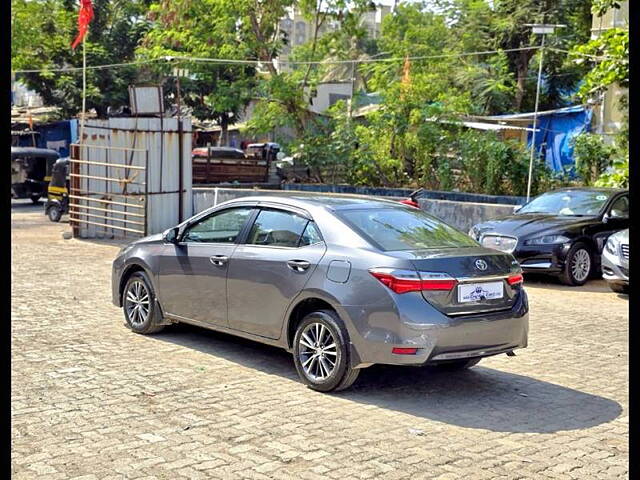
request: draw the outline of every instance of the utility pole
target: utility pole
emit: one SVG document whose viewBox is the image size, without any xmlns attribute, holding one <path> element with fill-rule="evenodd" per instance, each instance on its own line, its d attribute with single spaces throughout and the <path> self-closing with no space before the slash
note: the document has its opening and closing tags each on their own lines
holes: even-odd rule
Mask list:
<svg viewBox="0 0 640 480">
<path fill-rule="evenodd" d="M 562 28 L 567 25 L 541 24 L 525 24 L 525 26 L 531 26 L 533 33 L 542 35 L 540 50 L 540 55 L 537 80 L 536 93 L 531 140 L 529 169 L 528 178 L 526 202 L 529 202 L 532 184 L 533 164 L 535 153 L 535 146 L 537 123 L 540 90 L 546 35 L 554 33 L 555 28 Z"/>
<path fill-rule="evenodd" d="M 355 75 L 355 61 L 351 61 L 351 88 L 349 101 L 348 108 L 348 117 L 349 121 L 351 121 L 353 112 L 353 104 L 355 85 L 356 78 Z"/>
<path fill-rule="evenodd" d="M 180 79 L 181 75 L 185 74 L 185 70 L 174 68 L 174 75 L 176 78 L 176 82 L 177 120 L 178 139 L 179 181 L 178 218 L 179 223 L 182 223 L 183 219 L 183 214 L 184 178 L 183 167 L 184 163 L 183 158 L 183 128 L 181 114 L 181 96 Z"/>
</svg>

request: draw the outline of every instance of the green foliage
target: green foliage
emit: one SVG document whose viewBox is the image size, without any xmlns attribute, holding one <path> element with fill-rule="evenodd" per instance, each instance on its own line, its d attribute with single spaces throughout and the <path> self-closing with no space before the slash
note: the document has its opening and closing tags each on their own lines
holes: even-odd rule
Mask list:
<svg viewBox="0 0 640 480">
<path fill-rule="evenodd" d="M 156 59 L 166 57 L 181 57 L 244 59 L 251 54 L 251 49 L 245 43 L 237 41 L 239 31 L 234 19 L 225 13 L 218 1 L 208 0 L 165 0 L 151 4 L 149 11 L 150 27 L 136 53 L 140 59 Z M 167 92 L 175 102 L 176 81 L 172 76 L 172 67 L 188 68 L 190 75 L 182 79 L 180 85 L 183 102 L 191 108 L 195 117 L 203 120 L 214 119 L 222 128 L 221 143 L 226 145 L 228 125 L 235 123 L 243 109 L 251 100 L 255 83 L 255 70 L 252 66 L 233 64 L 211 64 L 181 61 L 179 60 L 168 64 L 156 63 L 153 69 L 158 83 L 169 77 Z"/>
<path fill-rule="evenodd" d="M 12 70 L 75 67 L 82 67 L 82 47 L 71 50 L 70 46 L 77 32 L 77 3 L 70 0 L 12 0 Z M 88 65 L 98 65 L 127 62 L 133 60 L 135 47 L 148 28 L 145 16 L 150 2 L 146 0 L 94 0 L 94 19 L 91 23 L 86 43 Z M 46 104 L 60 107 L 64 116 L 75 115 L 81 108 L 82 79 L 81 72 L 65 73 L 46 71 L 39 73 L 20 74 L 16 76 L 41 95 Z M 99 116 L 104 116 L 108 106 L 116 108 L 128 104 L 128 85 L 134 82 L 136 70 L 132 68 L 119 68 L 87 71 L 87 109 L 95 108 Z"/>
<path fill-rule="evenodd" d="M 597 38 L 584 45 L 577 46 L 572 50 L 577 64 L 588 63 L 593 63 L 593 68 L 584 78 L 584 82 L 580 88 L 578 95 L 584 100 L 602 93 L 611 85 L 617 83 L 626 89 L 629 85 L 629 35 L 627 30 L 615 28 L 604 32 Z M 590 59 L 580 54 L 601 57 L 597 59 Z"/>
<path fill-rule="evenodd" d="M 610 170 L 602 174 L 595 183 L 595 186 L 601 187 L 624 188 L 629 188 L 629 160 L 628 156 L 625 158 L 619 158 L 613 161 L 612 165 L 610 166 Z"/>
<path fill-rule="evenodd" d="M 583 133 L 574 138 L 574 156 L 576 160 L 576 168 L 578 173 L 586 185 L 592 185 L 609 163 L 611 158 L 614 153 L 614 147 L 606 145 L 601 135 L 587 133 Z"/>
<path fill-rule="evenodd" d="M 584 76 L 579 94 L 582 100 L 598 94 L 615 82 L 628 87 L 628 33 L 614 29 L 590 41 L 591 13 L 599 15 L 620 5 L 614 0 L 438 0 L 399 3 L 393 14 L 384 18 L 381 34 L 371 39 L 360 19 L 374 7 L 370 0 L 94 0 L 96 14 L 87 42 L 88 64 L 119 63 L 134 60 L 157 60 L 167 56 L 258 60 L 259 65 L 207 63 L 181 60 L 148 63 L 143 67 L 88 71 L 88 105 L 104 116 L 107 107 L 128 104 L 127 85 L 147 81 L 164 84 L 167 104 L 176 104 L 176 80 L 171 73 L 174 67 L 187 68 L 191 75 L 181 79 L 182 100 L 199 120 L 212 119 L 222 126 L 223 136 L 251 100 L 256 102 L 246 132 L 258 135 L 278 133 L 286 151 L 311 167 L 315 180 L 377 186 L 420 186 L 435 189 L 526 195 L 530 153 L 519 142 L 508 141 L 492 132 L 469 130 L 454 123 L 463 115 L 487 115 L 532 110 L 535 94 L 538 53 L 534 50 L 507 51 L 539 44 L 540 39 L 524 24 L 542 22 L 568 25 L 547 38 L 547 45 L 574 52 L 573 57 L 550 49 L 545 51 L 540 110 L 563 106 Z M 12 0 L 12 68 L 17 69 L 81 65 L 81 52 L 68 48 L 76 32 L 77 1 L 71 0 Z M 588 135 L 575 141 L 580 171 L 586 183 L 623 182 L 628 166 L 628 125 L 610 149 Z M 377 92 L 383 103 L 364 117 L 348 116 L 357 106 L 340 101 L 321 115 L 310 113 L 309 104 L 321 81 L 348 82 L 353 80 L 354 91 Z M 81 74 L 45 72 L 20 76 L 50 104 L 62 107 L 66 116 L 77 112 L 80 104 Z M 317 32 L 308 42 L 287 52 L 290 61 L 322 61 L 321 65 L 297 64 L 277 68 L 273 61 L 282 55 L 289 42 L 279 23 L 291 8 L 298 9 Z M 567 175 L 552 176 L 541 158 L 535 158 L 533 192 L 569 182 Z M 496 54 L 460 55 L 466 52 L 492 50 Z M 404 62 L 405 57 L 430 57 Z M 374 57 L 388 61 L 362 62 Z"/>
</svg>

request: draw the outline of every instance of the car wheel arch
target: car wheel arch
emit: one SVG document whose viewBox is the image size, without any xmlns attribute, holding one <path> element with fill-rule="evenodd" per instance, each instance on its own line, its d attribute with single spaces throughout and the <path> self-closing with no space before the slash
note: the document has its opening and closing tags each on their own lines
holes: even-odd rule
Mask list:
<svg viewBox="0 0 640 480">
<path fill-rule="evenodd" d="M 288 350 L 292 349 L 293 341 L 297 326 L 304 316 L 314 311 L 323 310 L 331 310 L 335 312 L 344 324 L 346 316 L 346 313 L 339 305 L 336 299 L 327 296 L 319 292 L 304 292 L 298 296 L 287 311 L 285 318 L 284 339 L 285 346 Z M 345 322 L 346 329 L 348 327 Z"/>
<path fill-rule="evenodd" d="M 157 297 L 157 287 L 155 284 L 154 277 L 147 266 L 142 263 L 144 262 L 133 260 L 125 267 L 122 274 L 120 278 L 119 291 L 119 297 L 120 305 L 122 305 L 122 296 L 127 282 L 130 277 L 136 272 L 142 271 L 146 274 L 149 280 L 152 284 L 153 289 Z"/>
</svg>

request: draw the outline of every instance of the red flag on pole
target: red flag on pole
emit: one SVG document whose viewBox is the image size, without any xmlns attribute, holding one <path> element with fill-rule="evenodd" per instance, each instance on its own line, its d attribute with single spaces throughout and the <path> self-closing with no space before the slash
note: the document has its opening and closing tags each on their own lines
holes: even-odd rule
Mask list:
<svg viewBox="0 0 640 480">
<path fill-rule="evenodd" d="M 72 49 L 76 48 L 78 44 L 82 42 L 87 32 L 89 24 L 93 18 L 93 6 L 91 0 L 80 0 L 81 2 L 78 18 L 78 34 L 71 47 Z"/>
</svg>

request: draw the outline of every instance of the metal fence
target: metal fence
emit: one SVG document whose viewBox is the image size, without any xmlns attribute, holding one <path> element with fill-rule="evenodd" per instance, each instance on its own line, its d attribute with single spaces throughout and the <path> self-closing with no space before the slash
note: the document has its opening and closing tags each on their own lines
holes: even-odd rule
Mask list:
<svg viewBox="0 0 640 480">
<path fill-rule="evenodd" d="M 121 238 L 146 236 L 148 232 L 147 211 L 148 186 L 147 177 L 149 157 L 147 149 L 85 144 L 73 144 L 71 148 L 70 199 L 70 220 L 75 237 L 88 238 Z"/>
</svg>

